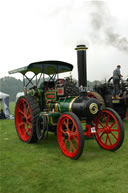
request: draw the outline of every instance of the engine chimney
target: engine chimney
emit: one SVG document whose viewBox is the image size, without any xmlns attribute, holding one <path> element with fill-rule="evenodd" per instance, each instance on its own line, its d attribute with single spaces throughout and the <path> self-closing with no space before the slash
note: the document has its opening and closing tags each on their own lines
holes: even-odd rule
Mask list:
<svg viewBox="0 0 128 193">
<path fill-rule="evenodd" d="M 78 78 L 80 91 L 80 95 L 83 96 L 87 96 L 87 90 L 86 92 L 87 82 L 87 74 L 86 59 L 86 50 L 89 49 L 85 46 L 87 45 L 77 45 L 75 49 L 77 50 L 77 60 L 78 74 Z"/>
<path fill-rule="evenodd" d="M 87 83 L 87 74 L 86 59 L 86 51 L 88 48 L 84 45 L 77 45 L 75 49 L 76 51 L 77 49 L 77 61 L 78 71 L 78 75 L 79 87 L 86 91 Z"/>
</svg>

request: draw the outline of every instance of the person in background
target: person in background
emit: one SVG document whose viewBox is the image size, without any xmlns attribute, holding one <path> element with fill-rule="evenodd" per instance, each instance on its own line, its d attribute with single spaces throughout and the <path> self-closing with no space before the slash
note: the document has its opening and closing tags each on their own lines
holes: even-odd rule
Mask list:
<svg viewBox="0 0 128 193">
<path fill-rule="evenodd" d="M 0 119 L 5 119 L 6 117 L 5 118 L 5 114 L 2 108 L 0 111 Z"/>
<path fill-rule="evenodd" d="M 117 67 L 113 72 L 113 79 L 114 87 L 112 99 L 120 99 L 120 95 L 119 97 L 120 93 L 120 78 L 123 77 L 120 72 L 120 70 L 121 66 L 119 65 L 117 65 Z"/>
</svg>

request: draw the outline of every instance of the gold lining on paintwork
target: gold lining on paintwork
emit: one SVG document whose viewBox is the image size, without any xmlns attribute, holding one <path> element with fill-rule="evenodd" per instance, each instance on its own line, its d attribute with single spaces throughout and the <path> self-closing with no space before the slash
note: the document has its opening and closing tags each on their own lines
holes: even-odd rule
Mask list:
<svg viewBox="0 0 128 193">
<path fill-rule="evenodd" d="M 50 108 L 50 103 L 48 103 L 48 111 L 52 110 Z"/>
<path fill-rule="evenodd" d="M 76 96 L 78 97 L 73 98 L 71 102 L 69 104 L 69 112 L 72 112 L 72 106 L 73 102 L 80 96 Z"/>
<path fill-rule="evenodd" d="M 56 91 L 49 91 L 51 92 L 47 92 L 45 93 L 45 99 L 47 104 L 49 101 L 56 101 L 56 95 Z M 47 99 L 47 96 L 46 95 L 50 95 L 53 94 L 55 95 L 54 98 L 55 99 Z"/>
<path fill-rule="evenodd" d="M 117 100 L 112 100 L 112 103 L 116 104 L 117 102 L 117 104 L 120 103 L 120 100 L 115 99 Z"/>
<path fill-rule="evenodd" d="M 58 124 L 53 122 L 53 118 L 51 116 L 51 123 L 54 127 L 55 126 L 57 125 Z"/>
<path fill-rule="evenodd" d="M 55 103 L 55 112 L 58 112 L 58 103 Z"/>
<path fill-rule="evenodd" d="M 38 88 L 38 96 L 40 96 L 40 90 Z"/>
<path fill-rule="evenodd" d="M 47 114 L 40 114 L 46 116 L 48 120 L 48 125 L 50 120 L 51 120 L 51 125 L 56 126 L 57 124 L 58 123 L 54 123 L 53 120 L 52 115 L 49 120 L 49 115 Z"/>
<path fill-rule="evenodd" d="M 36 90 L 32 89 L 32 94 L 33 92 L 32 96 L 35 96 L 35 91 Z"/>
<path fill-rule="evenodd" d="M 76 47 L 75 50 L 80 51 L 81 51 L 84 50 L 82 51 L 89 49 L 86 47 L 81 47 L 83 46 L 79 47 Z"/>
</svg>

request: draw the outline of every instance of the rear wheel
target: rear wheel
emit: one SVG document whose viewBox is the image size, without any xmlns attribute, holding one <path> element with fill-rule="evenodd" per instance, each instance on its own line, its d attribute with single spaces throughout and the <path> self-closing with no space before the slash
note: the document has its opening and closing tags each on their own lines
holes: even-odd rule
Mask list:
<svg viewBox="0 0 128 193">
<path fill-rule="evenodd" d="M 28 143 L 35 142 L 37 140 L 36 131 L 36 119 L 40 111 L 39 105 L 38 103 L 33 97 L 29 96 L 23 96 L 19 98 L 16 104 L 15 113 L 15 122 L 16 128 L 19 138 L 23 141 Z"/>
<path fill-rule="evenodd" d="M 104 108 L 97 118 L 95 124 L 96 132 L 95 136 L 98 143 L 102 148 L 106 150 L 115 151 L 120 148 L 123 142 L 124 138 L 124 129 L 122 121 L 120 117 L 113 109 L 107 108 L 105 110 Z"/>
<path fill-rule="evenodd" d="M 57 128 L 57 132 L 58 142 L 61 149 L 65 156 L 66 156 L 72 159 L 78 159 L 82 153 L 83 152 L 84 142 L 84 135 L 83 131 L 79 118 L 73 113 L 65 113 L 60 117 Z"/>
</svg>

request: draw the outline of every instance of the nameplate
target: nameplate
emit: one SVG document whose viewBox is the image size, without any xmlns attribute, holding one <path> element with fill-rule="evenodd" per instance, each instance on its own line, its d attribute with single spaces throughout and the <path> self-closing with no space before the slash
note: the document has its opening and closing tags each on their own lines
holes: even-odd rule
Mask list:
<svg viewBox="0 0 128 193">
<path fill-rule="evenodd" d="M 115 99 L 117 100 L 112 100 L 112 103 L 116 104 L 121 102 L 119 101 L 121 100 L 119 100 Z"/>
</svg>

